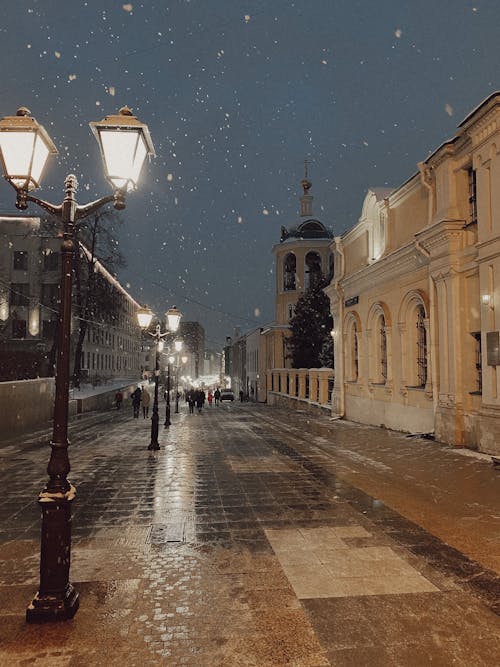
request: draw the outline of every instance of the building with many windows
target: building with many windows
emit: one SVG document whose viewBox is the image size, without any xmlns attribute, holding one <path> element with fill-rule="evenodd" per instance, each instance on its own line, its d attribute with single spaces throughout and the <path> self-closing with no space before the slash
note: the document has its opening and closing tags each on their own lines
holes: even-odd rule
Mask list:
<svg viewBox="0 0 500 667">
<path fill-rule="evenodd" d="M 331 244 L 335 259 L 334 277 L 327 289 L 334 321 L 335 366 L 333 410 L 351 420 L 412 432 L 432 432 L 442 441 L 500 455 L 499 316 L 500 294 L 500 93 L 494 93 L 476 108 L 459 126 L 457 133 L 418 165 L 418 171 L 396 190 L 368 190 L 358 224 Z"/>
<path fill-rule="evenodd" d="M 60 260 L 60 240 L 52 222 L 36 217 L 2 216 L 0 220 L 0 236 L 2 240 L 0 251 L 0 378 L 4 380 L 53 375 L 59 306 Z M 136 321 L 136 311 L 140 306 L 99 261 L 94 261 L 96 281 L 107 296 L 98 316 L 91 317 L 86 323 L 85 335 L 81 343 L 82 377 L 95 382 L 115 377 L 126 378 L 138 377 L 143 363 L 140 350 L 140 330 Z M 78 310 L 75 305 L 72 332 L 72 359 L 80 330 L 79 321 L 76 316 Z M 88 251 L 81 247 L 82 267 L 87 266 Z"/>
</svg>

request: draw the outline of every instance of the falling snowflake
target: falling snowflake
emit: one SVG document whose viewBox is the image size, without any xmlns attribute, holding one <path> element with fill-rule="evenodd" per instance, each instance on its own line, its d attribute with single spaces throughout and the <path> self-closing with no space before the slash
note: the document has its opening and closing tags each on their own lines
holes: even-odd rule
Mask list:
<svg viewBox="0 0 500 667">
<path fill-rule="evenodd" d="M 116 91 L 114 86 L 110 86 L 108 89 L 108 92 L 110 96 L 115 96 L 115 93 Z"/>
<path fill-rule="evenodd" d="M 246 14 L 244 17 L 245 24 L 246 23 L 248 23 L 250 21 L 251 17 L 249 14 Z"/>
<path fill-rule="evenodd" d="M 399 28 L 397 28 L 394 33 L 396 38 L 399 39 L 401 38 L 402 34 L 402 30 Z"/>
<path fill-rule="evenodd" d="M 168 182 L 172 182 L 173 180 L 173 175 L 172 173 L 168 173 L 167 176 L 167 180 Z"/>
<path fill-rule="evenodd" d="M 265 208 L 264 208 L 262 212 L 265 216 L 269 215 L 269 210 Z"/>
<path fill-rule="evenodd" d="M 123 10 L 130 13 L 133 9 L 133 5 L 130 3 L 122 5 Z"/>
<path fill-rule="evenodd" d="M 450 117 L 452 116 L 454 112 L 453 108 L 450 104 L 446 104 L 445 107 L 445 111 Z"/>
<path fill-rule="evenodd" d="M 254 315 L 255 317 L 259 317 L 261 313 L 261 312 L 260 308 L 256 307 L 254 310 Z"/>
<path fill-rule="evenodd" d="M 55 57 L 59 59 L 61 57 L 61 53 L 57 51 L 54 52 Z"/>
<path fill-rule="evenodd" d="M 237 218 L 237 222 L 240 224 L 243 223 L 243 219 L 242 216 L 238 216 Z"/>
</svg>

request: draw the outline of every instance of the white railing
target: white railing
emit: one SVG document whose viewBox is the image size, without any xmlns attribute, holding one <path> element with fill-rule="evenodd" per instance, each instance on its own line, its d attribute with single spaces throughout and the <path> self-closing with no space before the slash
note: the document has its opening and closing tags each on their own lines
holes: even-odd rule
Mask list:
<svg viewBox="0 0 500 667">
<path fill-rule="evenodd" d="M 316 369 L 272 369 L 267 372 L 267 391 L 301 401 L 327 407 L 331 405 L 331 400 L 334 381 L 334 370 L 330 368 L 320 368 Z"/>
</svg>

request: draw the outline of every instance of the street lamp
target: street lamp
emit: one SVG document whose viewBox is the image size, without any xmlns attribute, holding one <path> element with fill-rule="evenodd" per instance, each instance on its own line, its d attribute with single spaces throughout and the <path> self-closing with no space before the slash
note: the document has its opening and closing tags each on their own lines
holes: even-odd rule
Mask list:
<svg viewBox="0 0 500 667">
<path fill-rule="evenodd" d="M 178 385 L 179 367 L 180 353 L 183 347 L 183 340 L 174 340 L 174 347 L 177 354 L 176 361 L 176 372 L 175 395 L 176 399 L 175 404 L 175 413 L 179 413 L 179 398 Z"/>
<path fill-rule="evenodd" d="M 167 367 L 167 380 L 166 403 L 166 418 L 165 425 L 166 429 L 171 424 L 170 417 L 171 412 L 170 401 L 171 375 L 171 367 L 174 363 L 175 359 L 174 356 L 169 356 L 167 362 L 168 360 Z"/>
<path fill-rule="evenodd" d="M 167 330 L 162 334 L 160 324 L 157 324 L 154 333 L 148 332 L 154 339 L 155 343 L 155 383 L 154 398 L 151 421 L 151 439 L 148 450 L 159 450 L 160 446 L 158 440 L 159 421 L 158 404 L 158 386 L 160 370 L 160 354 L 163 349 L 163 338 L 168 335 L 171 331 L 176 331 L 179 325 L 181 314 L 175 306 L 166 313 L 167 319 Z M 139 324 L 145 332 L 150 325 L 153 315 L 152 311 L 149 308 L 143 307 L 137 313 L 137 317 Z M 170 420 L 169 409 L 168 411 L 165 426 Z M 169 407 L 169 400 L 167 397 L 167 404 Z M 170 384 L 168 378 L 168 385 Z"/>
<path fill-rule="evenodd" d="M 78 221 L 110 202 L 118 209 L 125 208 L 125 192 L 135 188 L 146 156 L 155 154 L 147 126 L 139 122 L 126 106 L 116 115 L 106 117 L 101 123 L 90 123 L 99 144 L 107 175 L 115 193 L 82 206 L 76 202 L 77 178 L 71 174 L 65 178 L 65 198 L 61 205 L 55 205 L 28 194 L 40 186 L 41 176 L 48 156 L 57 154 L 57 150 L 46 131 L 31 115 L 27 108 L 21 107 L 14 116 L 8 116 L 0 119 L 0 153 L 5 178 L 16 190 L 16 208 L 24 211 L 30 203 L 34 203 L 56 217 L 62 227 L 60 305 L 58 326 L 54 416 L 50 458 L 47 469 L 49 480 L 39 496 L 39 502 L 42 512 L 40 582 L 39 590 L 27 609 L 25 618 L 28 622 L 65 620 L 74 616 L 79 607 L 79 594 L 69 581 L 71 541 L 71 504 L 77 491 L 67 478 L 70 468 L 68 452 L 68 416 L 72 285 L 75 248 L 75 227 Z"/>
</svg>

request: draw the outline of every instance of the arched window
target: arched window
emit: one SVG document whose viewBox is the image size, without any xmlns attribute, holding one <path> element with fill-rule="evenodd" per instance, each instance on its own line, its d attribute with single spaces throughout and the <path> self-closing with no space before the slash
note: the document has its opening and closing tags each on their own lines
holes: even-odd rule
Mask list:
<svg viewBox="0 0 500 667">
<path fill-rule="evenodd" d="M 349 316 L 349 318 L 346 329 L 345 363 L 345 376 L 347 381 L 354 382 L 358 381 L 359 375 L 359 352 L 358 329 L 357 321 L 354 316 Z"/>
<path fill-rule="evenodd" d="M 296 257 L 292 252 L 286 255 L 284 263 L 283 288 L 286 291 L 296 290 Z"/>
<path fill-rule="evenodd" d="M 384 315 L 382 313 L 377 319 L 377 333 L 378 355 L 378 370 L 380 382 L 384 384 L 387 382 L 387 341 L 386 324 Z"/>
<path fill-rule="evenodd" d="M 321 258 L 317 252 L 311 251 L 306 254 L 305 259 L 305 276 L 304 280 L 305 284 L 305 289 L 313 288 L 320 282 L 322 274 L 321 271 Z"/>
<path fill-rule="evenodd" d="M 428 322 L 426 314 L 426 295 L 419 290 L 408 293 L 404 298 L 400 315 L 399 327 L 401 334 L 401 340 L 403 379 L 404 384 L 408 387 L 423 389 L 427 387 L 429 378 L 428 369 L 429 357 L 428 340 Z"/>
<path fill-rule="evenodd" d="M 425 311 L 423 305 L 420 304 L 416 310 L 416 320 L 415 325 L 417 330 L 416 341 L 416 352 L 417 382 L 417 386 L 424 388 L 426 386 L 427 378 L 427 336 L 425 324 Z"/>
</svg>

